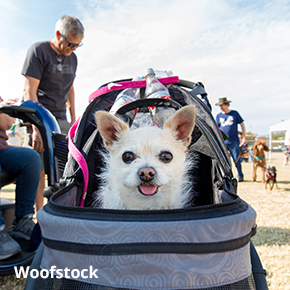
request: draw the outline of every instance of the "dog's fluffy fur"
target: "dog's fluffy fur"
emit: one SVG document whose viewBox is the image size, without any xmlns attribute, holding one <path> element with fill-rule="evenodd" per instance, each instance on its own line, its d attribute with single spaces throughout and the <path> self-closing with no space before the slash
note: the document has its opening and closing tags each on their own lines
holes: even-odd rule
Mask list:
<svg viewBox="0 0 290 290">
<path fill-rule="evenodd" d="M 269 152 L 269 148 L 268 147 L 263 140 L 257 140 L 254 145 L 253 150 L 254 157 L 253 166 L 253 181 L 256 181 L 256 176 L 257 178 L 256 172 L 258 167 L 261 167 L 262 175 L 262 183 L 265 183 L 266 162 L 265 150 L 267 152 Z"/>
<path fill-rule="evenodd" d="M 191 140 L 191 136 L 195 123 L 195 110 L 194 106 L 185 106 L 170 117 L 162 129 L 147 122 L 141 121 L 142 125 L 130 130 L 127 124 L 116 117 L 106 112 L 100 111 L 96 112 L 95 117 L 98 128 L 104 142 L 105 146 L 109 153 L 105 155 L 106 167 L 104 172 L 101 177 L 103 184 L 102 188 L 97 192 L 96 197 L 101 203 L 103 208 L 108 209 L 148 210 L 181 208 L 185 207 L 189 200 L 190 185 L 187 176 L 190 161 L 187 160 L 186 153 Z"/>
<path fill-rule="evenodd" d="M 276 188 L 278 188 L 277 179 L 277 170 L 275 166 L 271 166 L 273 167 L 268 167 L 266 171 L 266 178 L 265 189 L 267 189 L 267 185 L 269 184 L 270 190 L 272 190 L 274 186 L 274 184 L 276 184 Z"/>
</svg>

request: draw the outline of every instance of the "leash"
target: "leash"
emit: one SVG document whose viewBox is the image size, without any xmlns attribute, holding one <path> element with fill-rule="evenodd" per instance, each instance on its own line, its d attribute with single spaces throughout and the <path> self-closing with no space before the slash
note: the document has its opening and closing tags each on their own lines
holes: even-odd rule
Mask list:
<svg viewBox="0 0 290 290">
<path fill-rule="evenodd" d="M 257 162 L 258 166 L 262 166 L 267 169 L 267 166 L 261 162 L 258 161 L 261 161 L 264 157 L 265 159 L 265 155 L 264 155 L 260 158 L 258 158 L 255 154 L 254 156 Z"/>
<path fill-rule="evenodd" d="M 241 155 L 240 153 L 236 161 L 235 160 L 235 164 L 238 162 L 241 156 Z"/>
</svg>

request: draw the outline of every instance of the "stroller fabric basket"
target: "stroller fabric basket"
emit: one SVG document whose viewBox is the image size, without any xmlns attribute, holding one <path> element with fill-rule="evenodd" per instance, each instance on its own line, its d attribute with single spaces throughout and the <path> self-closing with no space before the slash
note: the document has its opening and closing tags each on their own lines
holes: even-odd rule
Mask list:
<svg viewBox="0 0 290 290">
<path fill-rule="evenodd" d="M 94 120 L 94 112 L 98 110 L 109 110 L 120 90 L 102 89 L 105 93 L 99 93 L 97 98 L 93 98 L 80 120 L 73 142 L 83 155 L 88 167 L 88 185 L 84 181 L 84 174 L 74 159 L 70 154 L 62 179 L 63 188 L 54 194 L 48 204 L 38 212 L 37 218 L 42 230 L 43 242 L 43 251 L 39 251 L 35 268 L 49 271 L 49 276 L 45 278 L 40 277 L 33 282 L 34 289 L 211 289 L 219 290 L 234 289 L 256 289 L 250 252 L 253 247 L 250 240 L 256 229 L 256 213 L 250 206 L 236 195 L 236 180 L 232 178 L 231 163 L 220 133 L 211 114 L 203 84 L 179 81 L 179 83 L 167 85 L 172 99 L 182 106 L 194 104 L 196 108 L 196 123 L 189 152 L 196 157 L 198 165 L 189 172 L 195 179 L 195 196 L 191 207 L 183 209 L 146 211 L 124 210 L 113 210 L 91 207 L 93 193 L 100 187 L 98 176 L 104 165 L 100 153 L 104 148 Z M 79 206 L 84 201 L 84 207 Z"/>
<path fill-rule="evenodd" d="M 59 270 L 68 267 L 79 273 L 84 269 L 98 269 L 96 277 L 79 277 L 78 281 L 120 289 L 203 289 L 236 283 L 249 286 L 249 288 L 233 288 L 237 289 L 255 289 L 251 274 L 250 245 L 249 241 L 255 230 L 255 211 L 243 201 L 237 198 L 225 205 L 193 210 L 178 210 L 155 212 L 126 212 L 110 210 L 93 210 L 78 208 L 73 214 L 70 207 L 65 209 L 57 205 L 62 196 L 58 194 L 53 197 L 54 201 L 38 214 L 38 219 L 42 229 L 44 246 L 45 247 L 40 268 L 49 269 L 56 265 Z M 39 285 L 41 290 L 49 280 L 45 279 Z"/>
</svg>

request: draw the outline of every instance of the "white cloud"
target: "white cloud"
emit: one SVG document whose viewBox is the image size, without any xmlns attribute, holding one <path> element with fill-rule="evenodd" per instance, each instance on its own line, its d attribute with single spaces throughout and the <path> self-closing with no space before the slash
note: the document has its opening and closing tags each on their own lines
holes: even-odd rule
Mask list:
<svg viewBox="0 0 290 290">
<path fill-rule="evenodd" d="M 17 98 L 21 99 L 22 95 L 23 87 L 23 78 L 20 73 L 25 55 L 24 52 L 16 54 L 14 54 L 7 48 L 0 48 L 0 61 L 1 65 L 0 74 L 1 83 L 0 90 L 0 95 L 4 100 L 11 98 Z"/>
<path fill-rule="evenodd" d="M 147 67 L 151 67 L 158 69 L 171 69 L 181 77 L 194 81 L 202 81 L 206 87 L 213 105 L 222 94 L 233 100 L 232 107 L 238 109 L 244 117 L 246 124 L 261 133 L 265 133 L 269 125 L 257 114 L 257 110 L 272 116 L 272 122 L 279 122 L 282 115 L 288 116 L 284 106 L 278 108 L 279 113 L 272 112 L 269 102 L 273 102 L 274 97 L 281 100 L 283 104 L 290 102 L 285 99 L 289 94 L 286 88 L 289 77 L 289 49 L 290 41 L 288 35 L 289 18 L 286 17 L 287 2 L 269 2 L 265 4 L 261 1 L 242 6 L 240 1 L 168 1 L 148 1 L 144 2 L 126 1 L 109 1 L 110 8 L 98 5 L 92 6 L 86 11 L 84 21 L 86 29 L 85 46 L 77 52 L 80 60 L 77 84 L 82 90 L 85 84 L 87 96 L 103 83 L 116 79 L 131 77 L 142 74 Z M 215 115 L 219 110 L 213 106 Z"/>
<path fill-rule="evenodd" d="M 171 69 L 182 78 L 194 81 L 203 81 L 212 104 L 214 116 L 220 109 L 214 105 L 220 96 L 226 96 L 232 100 L 232 108 L 238 110 L 245 120 L 246 127 L 257 133 L 266 133 L 270 125 L 289 118 L 290 99 L 288 86 L 290 74 L 290 41 L 288 29 L 290 22 L 289 14 L 290 10 L 289 1 L 248 1 L 206 0 L 202 1 L 170 0 L 151 0 L 145 1 L 122 0 L 100 1 L 72 1 L 85 28 L 84 46 L 77 50 L 79 65 L 75 83 L 76 93 L 77 114 L 80 115 L 85 109 L 88 96 L 101 85 L 110 81 L 142 75 L 146 68 L 151 67 L 158 69 Z M 4 90 L 10 92 L 21 86 L 23 81 L 20 72 L 25 55 L 26 47 L 13 53 L 11 49 L 2 48 L 0 57 L 1 67 L 0 77 L 4 82 Z M 28 29 L 24 23 L 19 32 Z M 11 81 L 16 76 L 22 81 Z M 1 85 L 0 94 L 3 94 L 3 85 Z"/>
</svg>

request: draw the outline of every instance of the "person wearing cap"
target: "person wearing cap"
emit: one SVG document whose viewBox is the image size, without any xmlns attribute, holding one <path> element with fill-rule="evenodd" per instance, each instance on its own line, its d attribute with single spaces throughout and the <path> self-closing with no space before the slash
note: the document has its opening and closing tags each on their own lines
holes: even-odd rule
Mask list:
<svg viewBox="0 0 290 290">
<path fill-rule="evenodd" d="M 244 176 L 242 170 L 240 154 L 240 145 L 243 145 L 247 143 L 246 138 L 246 131 L 243 119 L 237 111 L 229 109 L 229 105 L 231 101 L 230 101 L 225 97 L 221 97 L 216 105 L 221 107 L 221 111 L 216 117 L 216 122 L 222 132 L 225 133 L 228 138 L 225 140 L 225 144 L 232 157 L 238 172 L 238 178 L 239 182 L 244 181 Z M 238 134 L 238 123 L 241 127 L 242 131 L 241 143 Z"/>
</svg>

